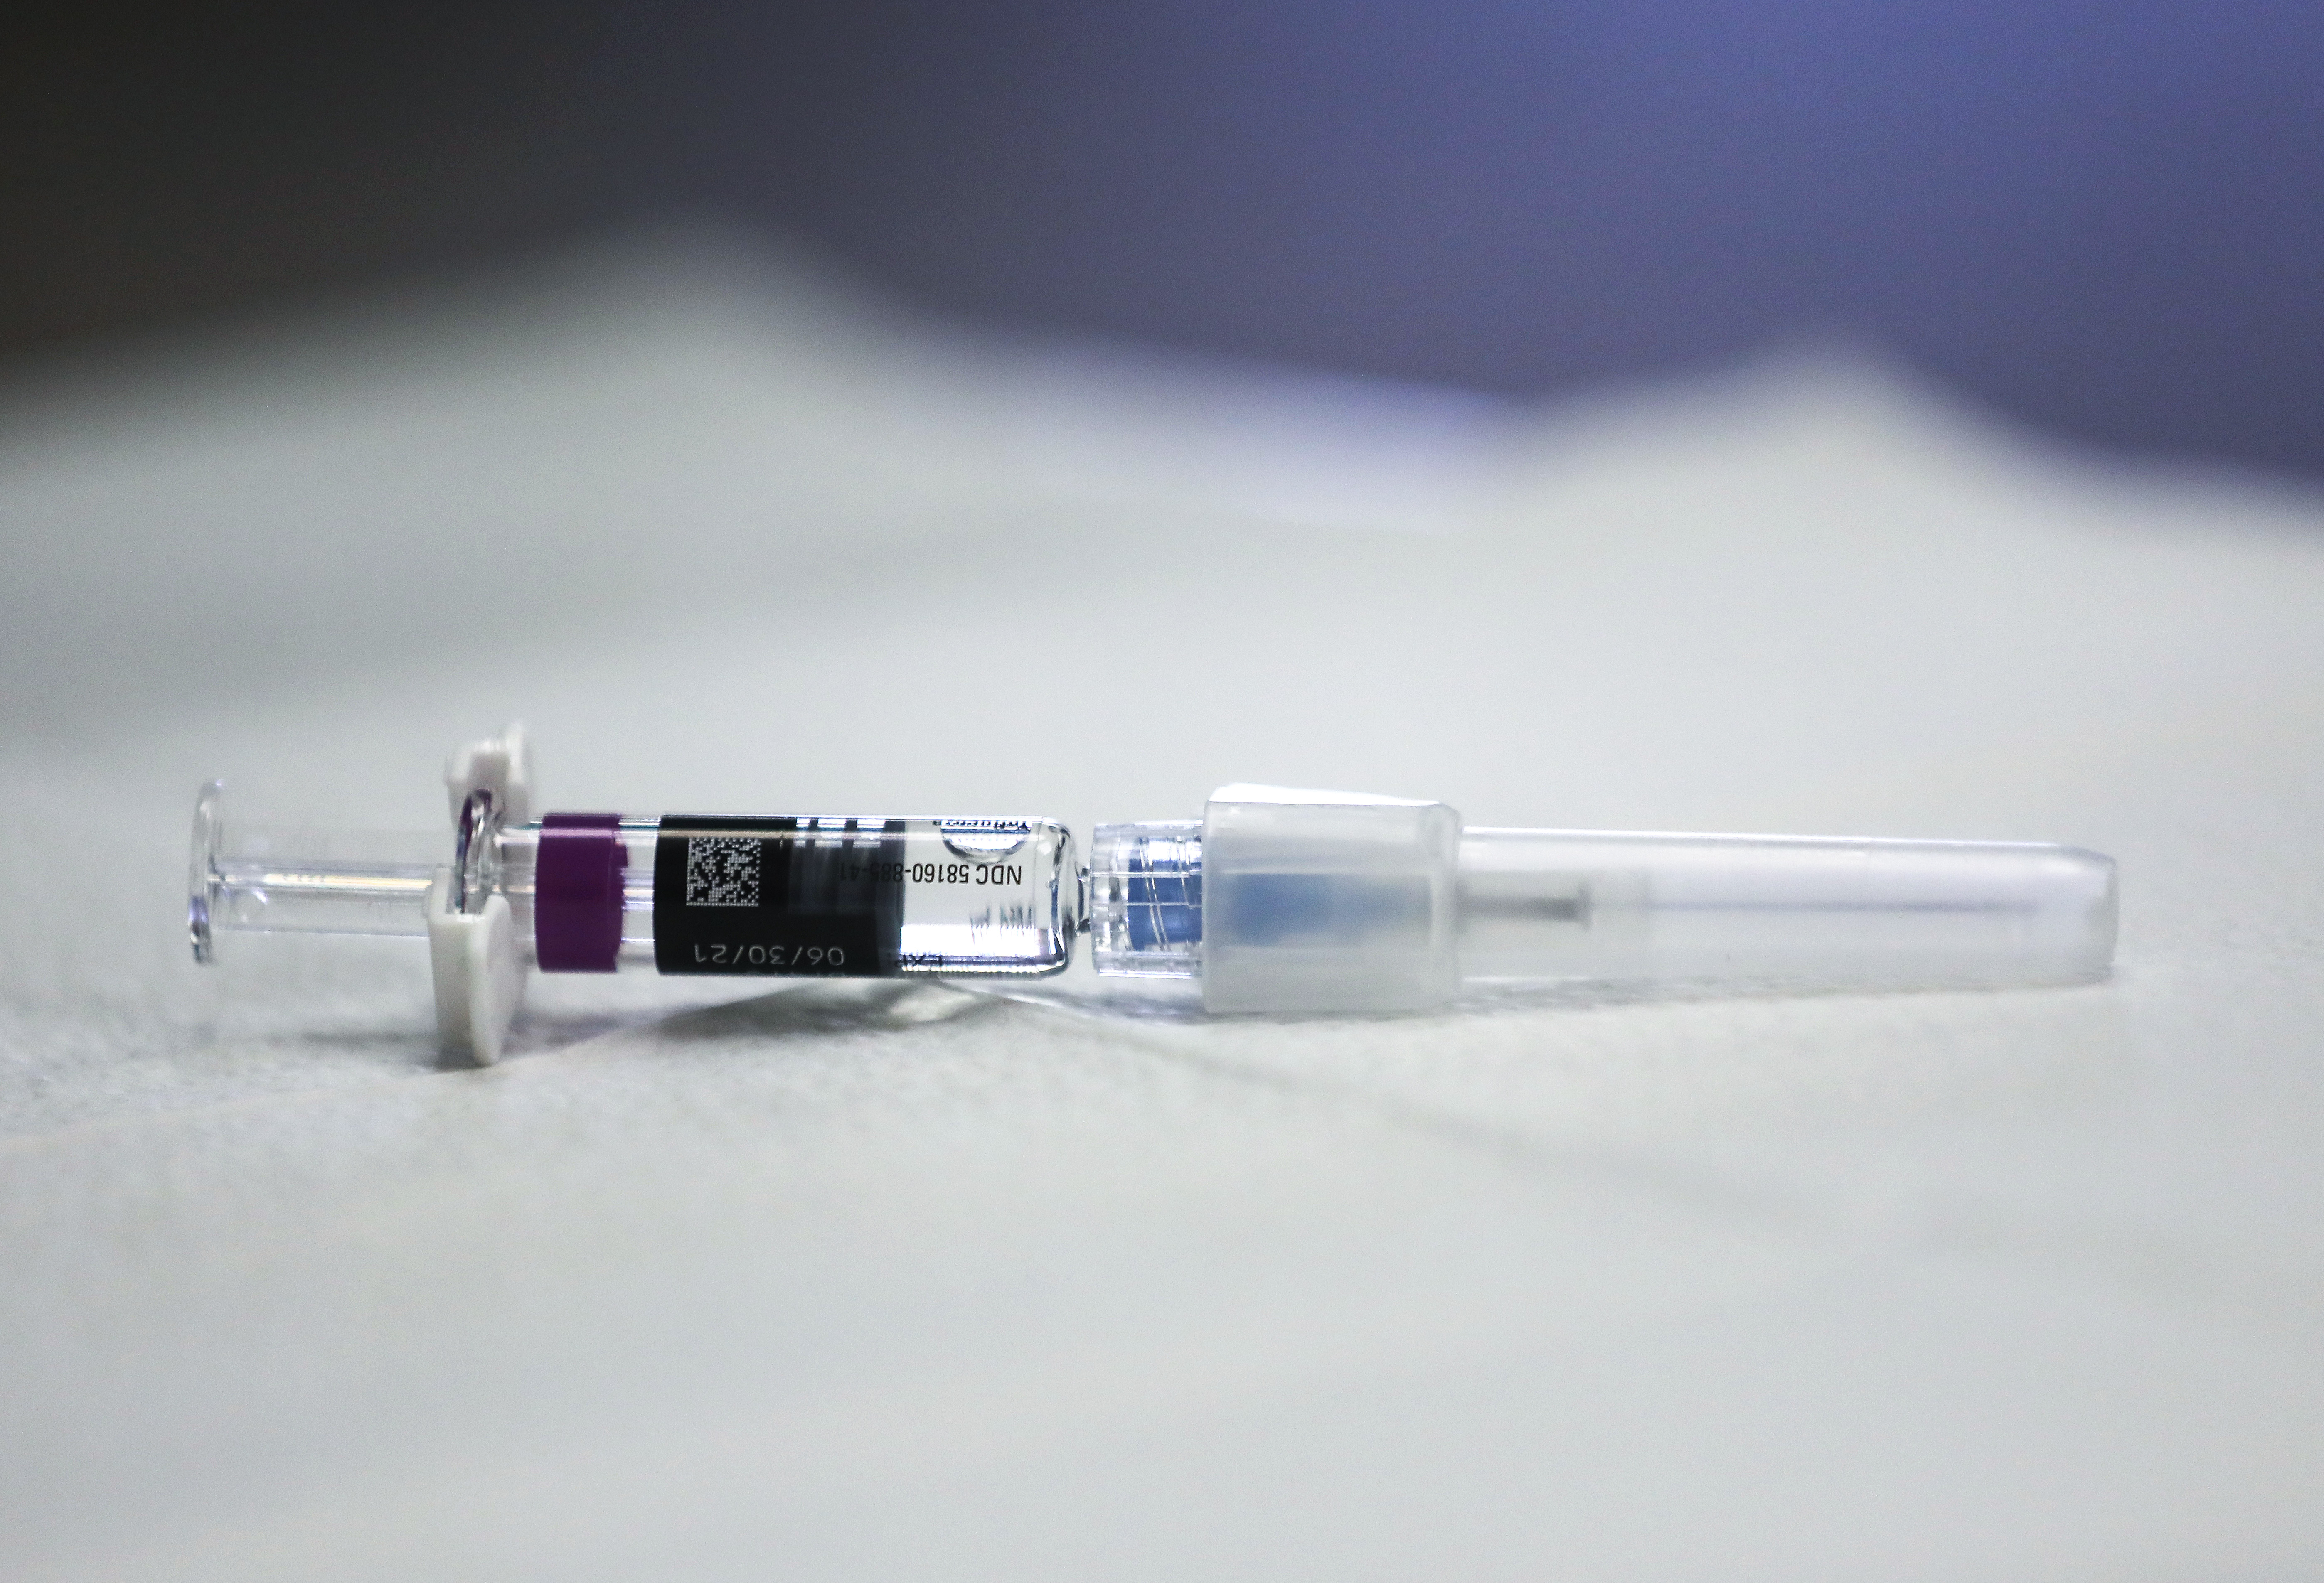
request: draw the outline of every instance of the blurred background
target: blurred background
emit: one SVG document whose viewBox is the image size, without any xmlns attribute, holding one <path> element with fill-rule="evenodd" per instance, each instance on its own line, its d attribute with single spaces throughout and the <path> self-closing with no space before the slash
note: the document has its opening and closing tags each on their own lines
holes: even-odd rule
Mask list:
<svg viewBox="0 0 2324 1583">
<path fill-rule="evenodd" d="M 878 0 L 844 6 L 430 1 L 392 8 L 153 7 L 130 16 L 61 6 L 14 29 L 0 70 L 8 154 L 0 163 L 0 360 L 21 363 L 248 309 L 516 259 L 610 231 L 707 218 L 767 234 L 902 300 L 991 326 L 1102 333 L 1209 352 L 1532 397 L 1730 364 L 1775 345 L 1832 340 L 1874 344 L 1978 402 L 2076 441 L 2318 474 L 2324 455 L 2324 27 L 2299 0 L 1962 0 L 1904 6 L 1864 0 L 1635 0 L 1627 5 L 1190 1 L 1167 6 Z"/>
</svg>

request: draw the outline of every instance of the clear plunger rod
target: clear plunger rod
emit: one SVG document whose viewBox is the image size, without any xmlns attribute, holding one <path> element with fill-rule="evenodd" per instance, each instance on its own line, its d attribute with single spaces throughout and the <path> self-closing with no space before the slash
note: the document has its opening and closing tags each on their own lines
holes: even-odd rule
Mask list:
<svg viewBox="0 0 2324 1583">
<path fill-rule="evenodd" d="M 424 936 L 426 897 L 434 876 L 453 856 L 449 838 L 413 833 L 229 826 L 226 819 L 223 785 L 213 782 L 201 791 L 195 815 L 189 886 L 189 924 L 197 961 L 213 961 L 220 931 Z"/>
</svg>

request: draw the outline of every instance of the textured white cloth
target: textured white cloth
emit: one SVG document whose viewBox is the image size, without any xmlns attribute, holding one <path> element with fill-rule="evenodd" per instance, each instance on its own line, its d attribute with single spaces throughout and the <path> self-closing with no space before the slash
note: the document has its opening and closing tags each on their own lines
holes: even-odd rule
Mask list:
<svg viewBox="0 0 2324 1583">
<path fill-rule="evenodd" d="M 2289 489 L 2089 464 L 1957 411 L 1867 361 L 1828 354 L 1554 413 L 1088 349 L 980 343 L 710 249 L 663 244 L 486 285 L 23 375 L 0 395 L 6 898 L 0 978 L 0 1572 L 12 1578 L 2282 1578 L 2324 1564 L 2324 502 Z M 417 943 L 234 938 L 215 971 L 185 961 L 180 880 L 193 789 L 210 775 L 318 820 L 436 825 L 443 752 L 515 715 L 533 729 L 549 808 L 1193 816 L 1212 785 L 1240 778 L 1443 797 L 1476 823 L 2061 839 L 2121 860 L 2124 942 L 2113 982 L 2067 991 L 1713 1001 L 1581 996 L 1400 1019 L 1169 1021 L 923 988 L 543 980 L 502 1068 L 439 1070 Z"/>
</svg>

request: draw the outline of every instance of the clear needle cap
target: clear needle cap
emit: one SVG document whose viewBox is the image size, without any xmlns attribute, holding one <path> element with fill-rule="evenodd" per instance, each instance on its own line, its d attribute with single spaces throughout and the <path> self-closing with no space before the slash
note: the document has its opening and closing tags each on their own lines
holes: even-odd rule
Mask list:
<svg viewBox="0 0 2324 1583">
<path fill-rule="evenodd" d="M 1437 803 L 1237 785 L 1214 793 L 1201 821 L 1099 825 L 1092 846 L 1090 936 L 1099 972 L 1202 979 L 1205 1007 L 1215 1011 L 1404 1011 L 1447 1003 L 1468 983 L 1652 982 L 1733 990 L 2003 987 L 2090 981 L 2110 971 L 2117 925 L 2115 863 L 2095 851 L 2043 843 L 1462 828 L 1457 811 Z"/>
</svg>

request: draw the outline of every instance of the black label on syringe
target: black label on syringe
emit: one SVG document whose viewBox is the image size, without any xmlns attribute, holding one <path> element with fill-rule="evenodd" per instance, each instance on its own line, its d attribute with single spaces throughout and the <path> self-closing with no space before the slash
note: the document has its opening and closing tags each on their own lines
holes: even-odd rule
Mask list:
<svg viewBox="0 0 2324 1583">
<path fill-rule="evenodd" d="M 665 815 L 660 821 L 655 868 L 654 935 L 657 969 L 662 974 L 725 974 L 792 976 L 890 976 L 899 972 L 906 865 L 902 821 Z"/>
</svg>

